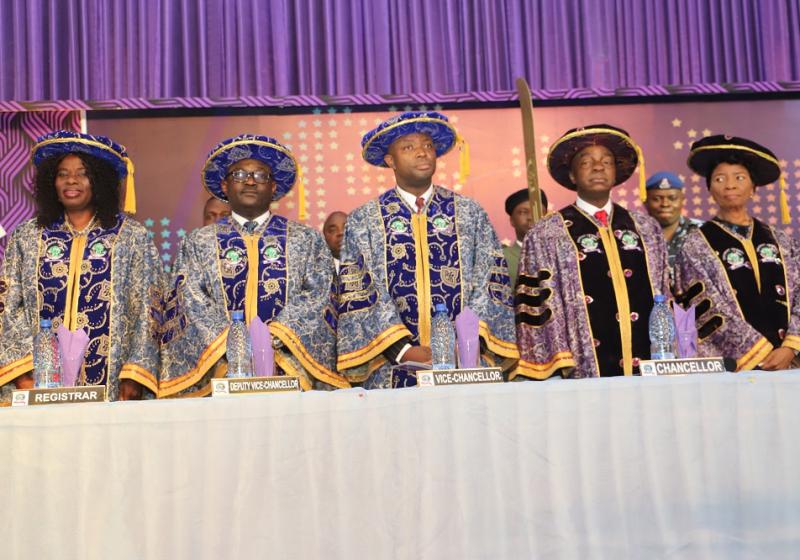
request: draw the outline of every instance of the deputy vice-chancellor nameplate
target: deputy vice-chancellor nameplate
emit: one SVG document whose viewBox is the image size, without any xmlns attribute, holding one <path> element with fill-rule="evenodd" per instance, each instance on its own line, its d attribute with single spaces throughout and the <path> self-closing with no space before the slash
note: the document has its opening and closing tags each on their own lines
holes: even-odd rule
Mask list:
<svg viewBox="0 0 800 560">
<path fill-rule="evenodd" d="M 504 382 L 502 372 L 500 368 L 492 367 L 494 368 L 478 368 L 456 369 L 434 370 L 422 370 L 417 372 L 417 382 L 419 386 L 424 387 L 451 385 L 493 383 L 500 383 Z"/>
<path fill-rule="evenodd" d="M 24 390 L 15 390 L 12 394 L 12 406 L 29 406 L 51 404 L 86 403 L 89 402 L 104 402 L 106 399 L 106 386 L 92 386 L 90 387 L 71 387 L 49 388 L 40 388 Z"/>
<path fill-rule="evenodd" d="M 690 358 L 686 359 L 648 360 L 640 362 L 640 371 L 642 376 L 667 375 L 704 374 L 713 373 L 722 373 L 726 371 L 724 363 L 722 358 Z"/>
<path fill-rule="evenodd" d="M 236 378 L 221 378 L 212 380 L 212 395 L 216 397 L 221 396 L 230 396 L 242 394 L 274 393 L 296 391 L 300 390 L 299 378 L 294 376 L 270 376 L 266 377 Z"/>
</svg>

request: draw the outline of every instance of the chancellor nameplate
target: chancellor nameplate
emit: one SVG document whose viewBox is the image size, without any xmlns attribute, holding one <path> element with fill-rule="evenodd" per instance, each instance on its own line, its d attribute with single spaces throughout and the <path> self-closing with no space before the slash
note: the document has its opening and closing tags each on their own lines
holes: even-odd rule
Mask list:
<svg viewBox="0 0 800 560">
<path fill-rule="evenodd" d="M 642 376 L 667 375 L 703 374 L 714 373 L 722 373 L 726 371 L 723 359 L 714 357 L 712 358 L 698 358 L 655 360 L 646 360 L 640 362 L 640 371 Z"/>
<path fill-rule="evenodd" d="M 300 390 L 299 378 L 295 376 L 269 376 L 265 377 L 237 378 L 221 378 L 212 380 L 212 396 L 228 396 L 244 394 L 270 393 L 296 391 Z"/>
<path fill-rule="evenodd" d="M 424 387 L 450 385 L 494 383 L 500 383 L 504 382 L 502 372 L 500 368 L 492 367 L 487 368 L 448 369 L 440 370 L 421 370 L 417 372 L 417 384 Z"/>
<path fill-rule="evenodd" d="M 40 388 L 24 390 L 16 390 L 12 392 L 12 406 L 30 406 L 50 404 L 84 403 L 89 402 L 104 402 L 106 399 L 106 386 L 88 386 L 82 387 Z"/>
</svg>

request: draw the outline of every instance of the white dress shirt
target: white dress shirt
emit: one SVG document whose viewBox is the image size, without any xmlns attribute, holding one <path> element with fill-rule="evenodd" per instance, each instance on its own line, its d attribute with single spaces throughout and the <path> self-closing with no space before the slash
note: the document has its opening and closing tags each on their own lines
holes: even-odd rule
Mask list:
<svg viewBox="0 0 800 560">
<path fill-rule="evenodd" d="M 234 212 L 231 213 L 232 218 L 241 226 L 243 227 L 246 222 L 251 221 L 257 222 L 256 228 L 260 227 L 267 221 L 268 221 L 272 213 L 268 210 L 268 211 L 261 215 L 251 220 L 248 219 Z"/>
</svg>

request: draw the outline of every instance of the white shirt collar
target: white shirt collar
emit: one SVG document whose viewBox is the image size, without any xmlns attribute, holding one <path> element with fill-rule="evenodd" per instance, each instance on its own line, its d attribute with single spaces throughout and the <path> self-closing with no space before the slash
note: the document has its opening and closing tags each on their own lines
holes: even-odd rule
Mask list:
<svg viewBox="0 0 800 560">
<path fill-rule="evenodd" d="M 517 246 L 521 248 L 523 247 L 523 243 L 520 240 L 516 239 L 515 238 L 515 242 Z"/>
<path fill-rule="evenodd" d="M 413 194 L 406 191 L 400 187 L 396 186 L 396 190 L 403 201 L 411 208 L 413 212 L 417 211 L 416 201 L 417 197 Z M 421 195 L 425 202 L 426 205 L 431 198 L 433 191 L 433 185 L 432 185 Z"/>
<path fill-rule="evenodd" d="M 610 218 L 613 204 L 610 198 L 607 202 L 603 207 L 597 207 L 589 203 L 578 197 L 575 204 L 579 209 L 593 217 L 597 211 L 604 210 Z"/>
<path fill-rule="evenodd" d="M 256 227 L 259 227 L 265 223 L 271 216 L 271 213 L 268 209 L 265 213 L 259 216 L 252 220 L 248 220 L 248 219 L 234 212 L 231 213 L 232 218 L 242 227 L 246 222 L 251 221 L 255 221 L 257 225 Z"/>
</svg>

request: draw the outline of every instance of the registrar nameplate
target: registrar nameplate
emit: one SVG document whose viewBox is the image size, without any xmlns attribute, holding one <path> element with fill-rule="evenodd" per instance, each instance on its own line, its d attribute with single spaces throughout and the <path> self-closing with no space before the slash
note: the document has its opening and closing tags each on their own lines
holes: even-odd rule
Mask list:
<svg viewBox="0 0 800 560">
<path fill-rule="evenodd" d="M 469 384 L 496 383 L 500 383 L 504 382 L 502 372 L 500 368 L 492 367 L 490 368 L 448 369 L 440 370 L 421 370 L 417 372 L 417 385 L 423 387 Z"/>
<path fill-rule="evenodd" d="M 12 392 L 12 407 L 52 404 L 84 403 L 91 402 L 105 402 L 106 398 L 106 386 L 92 386 L 90 387 L 71 387 L 49 388 L 40 388 L 24 390 L 16 390 Z"/>
<path fill-rule="evenodd" d="M 723 359 L 714 357 L 715 358 L 698 358 L 678 359 L 656 360 L 646 360 L 640 362 L 640 371 L 642 376 L 667 375 L 703 374 L 714 373 L 723 373 L 726 371 Z"/>
<path fill-rule="evenodd" d="M 281 392 L 300 391 L 299 377 L 293 376 L 267 376 L 265 377 L 235 378 L 221 378 L 212 380 L 212 396 L 216 397 L 221 396 L 225 397 L 242 394 L 273 393 Z"/>
</svg>

